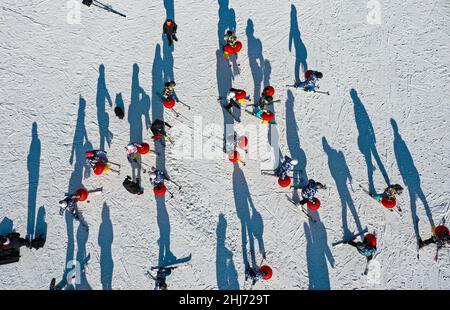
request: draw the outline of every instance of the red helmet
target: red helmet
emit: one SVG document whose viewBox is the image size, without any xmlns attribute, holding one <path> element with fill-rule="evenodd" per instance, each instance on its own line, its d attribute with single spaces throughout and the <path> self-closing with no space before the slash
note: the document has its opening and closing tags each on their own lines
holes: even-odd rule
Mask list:
<svg viewBox="0 0 450 310">
<path fill-rule="evenodd" d="M 105 167 L 106 166 L 102 164 L 104 163 L 99 162 L 97 163 L 96 163 L 93 169 L 94 173 L 97 175 L 99 175 L 103 173 Z"/>
<path fill-rule="evenodd" d="M 260 267 L 261 273 L 262 271 L 263 275 L 262 279 L 264 280 L 268 280 L 272 277 L 273 273 L 272 269 L 268 266 L 266 265 L 264 265 Z"/>
<path fill-rule="evenodd" d="M 90 157 L 94 157 L 94 152 L 92 151 L 87 151 L 85 154 L 85 156 L 89 158 Z"/>
<path fill-rule="evenodd" d="M 314 197 L 314 203 L 313 203 L 309 201 L 307 201 L 307 205 L 308 209 L 313 210 L 311 211 L 316 211 L 320 208 L 321 204 L 320 200 L 319 199 Z"/>
<path fill-rule="evenodd" d="M 280 177 L 278 179 L 278 184 L 282 187 L 286 187 L 290 186 L 291 182 L 291 178 L 288 176 L 286 176 L 284 180 Z"/>
<path fill-rule="evenodd" d="M 170 109 L 174 107 L 176 102 L 172 97 L 169 97 L 165 99 L 163 103 L 166 108 Z"/>
<path fill-rule="evenodd" d="M 372 247 L 376 248 L 377 244 L 377 239 L 375 235 L 370 233 L 367 233 L 364 238 L 364 242 Z"/>
<path fill-rule="evenodd" d="M 273 97 L 274 93 L 275 93 L 275 89 L 271 86 L 266 86 L 263 91 L 263 93 L 264 95 Z"/>
<path fill-rule="evenodd" d="M 245 90 L 240 90 L 236 92 L 236 98 L 237 100 L 244 99 L 245 99 L 247 95 L 246 94 Z"/>
</svg>

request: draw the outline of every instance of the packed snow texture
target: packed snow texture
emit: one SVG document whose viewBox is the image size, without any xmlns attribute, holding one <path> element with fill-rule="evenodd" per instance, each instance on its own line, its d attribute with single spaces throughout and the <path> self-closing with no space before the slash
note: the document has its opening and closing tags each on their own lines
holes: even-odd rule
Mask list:
<svg viewBox="0 0 450 310">
<path fill-rule="evenodd" d="M 77 1 L 3 0 L 0 5 L 0 77 L 2 94 L 0 98 L 1 153 L 0 172 L 0 234 L 15 230 L 23 236 L 46 232 L 46 246 L 38 251 L 21 248 L 21 262 L 0 266 L 0 289 L 47 289 L 53 276 L 59 281 L 71 270 L 65 265 L 72 260 L 88 263 L 75 289 L 154 289 L 154 282 L 144 274 L 152 266 L 187 260 L 192 266 L 174 270 L 167 279 L 168 289 L 243 289 L 245 264 L 259 265 L 264 252 L 275 275 L 269 280 L 256 283 L 258 289 L 450 289 L 450 253 L 444 248 L 435 262 L 435 245 L 423 248 L 417 260 L 416 234 L 428 239 L 431 235 L 431 220 L 438 224 L 449 206 L 450 147 L 449 128 L 450 3 L 445 0 L 374 1 L 198 0 L 131 1 L 103 0 L 116 10 L 126 14 L 126 18 Z M 230 163 L 222 151 L 224 124 L 232 124 L 232 118 L 220 107 L 217 96 L 225 96 L 230 86 L 245 89 L 255 102 L 265 85 L 275 86 L 275 112 L 277 125 L 269 129 L 252 116 L 241 113 L 242 123 L 234 128 L 243 135 L 247 124 L 258 126 L 258 147 L 267 150 L 257 157 L 245 159 L 246 166 Z M 166 170 L 170 176 L 184 187 L 170 200 L 155 199 L 146 174 L 141 172 L 145 195 L 130 195 L 122 186 L 123 179 L 132 172 L 124 148 L 130 140 L 151 142 L 150 121 L 163 117 L 171 126 L 175 146 L 157 147 L 161 157 L 145 156 L 143 162 Z M 300 160 L 294 181 L 301 184 L 311 177 L 329 186 L 316 195 L 323 203 L 318 212 L 310 212 L 321 221 L 314 224 L 285 199 L 293 190 L 280 188 L 275 177 L 260 174 L 280 152 Z M 331 243 L 367 227 L 378 234 L 378 254 L 367 276 L 362 275 L 366 260 L 351 246 L 331 247 Z M 91 189 L 103 187 L 103 194 L 91 194 L 89 203 L 78 204 L 89 227 L 89 232 L 69 215 L 60 216 L 57 202 L 80 187 Z M 378 204 L 357 186 L 383 191 L 387 182 L 403 184 L 405 190 L 398 200 L 404 212 L 401 217 Z M 121 163 L 121 174 L 94 175 L 84 161 L 84 152 L 93 148 L 105 148 L 111 161 Z M 308 94 L 285 86 L 299 79 L 307 68 L 322 71 L 321 90 L 330 91 L 331 95 Z M 223 34 L 228 27 L 234 27 L 243 47 L 238 59 L 240 66 L 229 68 L 222 54 Z M 178 103 L 179 118 L 163 107 L 158 93 L 169 79 L 175 79 L 178 98 L 192 106 L 192 111 Z M 179 41 L 171 49 L 161 31 L 166 15 L 177 21 Z M 122 121 L 114 115 L 114 106 L 123 104 L 126 116 Z M 221 157 L 207 158 L 212 144 Z M 76 22 L 76 2 L 80 5 L 80 24 Z M 275 138 L 269 146 L 268 133 Z M 375 16 L 378 2 L 381 16 Z"/>
</svg>

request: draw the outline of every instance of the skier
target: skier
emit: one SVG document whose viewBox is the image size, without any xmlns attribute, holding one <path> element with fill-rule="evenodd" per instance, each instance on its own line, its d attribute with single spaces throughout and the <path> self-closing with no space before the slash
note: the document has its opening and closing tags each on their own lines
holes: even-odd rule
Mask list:
<svg viewBox="0 0 450 310">
<path fill-rule="evenodd" d="M 102 170 L 106 167 L 110 170 L 119 174 L 120 174 L 120 171 L 111 168 L 111 165 L 116 165 L 114 166 L 120 167 L 120 165 L 108 161 L 107 157 L 107 153 L 106 151 L 96 150 L 92 150 L 85 153 L 87 161 L 97 175 L 98 174 L 104 171 Z"/>
<path fill-rule="evenodd" d="M 355 247 L 358 251 L 361 254 L 367 258 L 367 261 L 370 261 L 374 256 L 376 252 L 377 239 L 376 238 L 374 234 L 370 233 L 366 234 L 362 242 L 354 242 L 354 240 L 358 237 L 356 236 L 351 240 L 342 242 L 345 244 L 348 244 Z"/>
<path fill-rule="evenodd" d="M 290 157 L 285 155 L 284 160 L 279 168 L 277 169 L 276 174 L 281 180 L 285 180 L 288 175 L 288 174 L 294 167 L 294 166 L 298 164 L 298 161 L 295 159 L 290 158 Z"/>
<path fill-rule="evenodd" d="M 259 267 L 252 268 L 248 264 L 245 272 L 246 281 L 249 277 L 252 281 L 252 286 L 256 284 L 260 279 L 266 280 L 270 279 L 272 275 L 272 271 L 270 267 L 266 265 Z"/>
<path fill-rule="evenodd" d="M 446 226 L 442 225 L 439 225 L 433 229 L 433 234 L 429 239 L 423 240 L 419 237 L 418 241 L 419 243 L 419 248 L 421 248 L 430 244 L 437 244 L 438 248 L 440 248 L 447 245 L 450 246 L 450 237 L 449 230 Z"/>
<path fill-rule="evenodd" d="M 178 38 L 176 37 L 177 25 L 172 19 L 167 19 L 164 24 L 163 27 L 163 32 L 166 36 L 168 41 L 168 45 L 171 46 L 173 42 L 173 40 L 178 41 Z"/>
<path fill-rule="evenodd" d="M 230 56 L 232 55 L 236 55 L 236 59 L 238 58 L 238 54 L 242 48 L 242 44 L 239 40 L 238 42 L 235 32 L 232 30 L 227 30 L 224 36 L 224 39 L 226 43 L 223 48 L 224 54 L 224 58 L 228 60 L 229 61 L 229 65 L 231 68 Z"/>
<path fill-rule="evenodd" d="M 151 126 L 151 130 L 153 134 L 153 135 L 152 139 L 157 140 L 167 137 L 167 132 L 166 134 L 165 126 L 167 126 L 169 128 L 173 127 L 166 122 L 158 119 L 155 119 Z"/>
<path fill-rule="evenodd" d="M 150 173 L 149 171 L 150 177 L 150 182 L 153 187 L 156 187 L 160 185 L 160 184 L 164 184 L 164 181 L 169 179 L 168 178 L 167 175 L 162 171 L 157 169 L 154 167 L 152 167 Z"/>
<path fill-rule="evenodd" d="M 294 87 L 297 88 L 302 87 L 304 91 L 308 91 L 307 92 L 311 91 L 315 92 L 317 87 L 318 90 L 320 88 L 318 82 L 323 76 L 324 75 L 320 72 L 311 70 L 309 70 L 305 72 L 305 81 L 301 81 L 294 84 Z"/>
<path fill-rule="evenodd" d="M 77 206 L 77 195 L 70 195 L 66 197 L 63 200 L 59 201 L 60 209 L 59 215 L 63 215 L 66 210 L 67 210 L 76 218 L 74 219 L 79 219 L 78 211 Z"/>
<path fill-rule="evenodd" d="M 232 30 L 227 30 L 224 36 L 224 41 L 225 39 L 226 44 L 235 45 L 237 41 L 237 37 L 234 31 Z"/>
<path fill-rule="evenodd" d="M 239 109 L 241 109 L 241 105 L 239 104 L 245 103 L 250 100 L 248 96 L 246 96 L 246 94 L 245 90 L 236 89 L 234 88 L 230 88 L 227 94 L 227 100 L 228 104 L 225 107 L 226 110 L 231 113 L 231 107 L 234 106 Z"/>
<path fill-rule="evenodd" d="M 315 194 L 316 194 L 318 189 L 326 189 L 326 185 L 323 184 L 312 179 L 310 179 L 307 185 L 303 187 L 301 187 L 302 191 L 301 195 L 303 199 L 299 202 L 302 205 L 309 202 L 310 203 L 314 205 L 316 204 Z"/>
<path fill-rule="evenodd" d="M 140 185 L 140 179 L 138 178 L 136 178 L 136 182 L 133 182 L 131 177 L 129 176 L 127 176 L 123 183 L 122 183 L 126 190 L 132 194 L 136 194 L 139 195 L 143 194 L 144 190 L 143 189 Z"/>
<path fill-rule="evenodd" d="M 394 185 L 390 185 L 383 191 L 384 192 L 379 194 L 375 193 L 374 194 L 370 194 L 370 196 L 384 205 L 386 200 L 395 201 L 397 195 L 401 195 L 403 191 L 403 187 L 401 185 L 397 184 L 392 184 Z"/>
<path fill-rule="evenodd" d="M 127 157 L 129 162 L 137 162 L 139 157 L 139 153 L 138 149 L 142 147 L 142 144 L 133 142 L 131 143 L 129 143 L 125 148 L 127 151 Z"/>
<path fill-rule="evenodd" d="M 177 268 L 176 266 L 174 267 L 158 267 L 156 276 L 154 276 L 149 272 L 146 273 L 155 281 L 155 289 L 153 290 L 167 290 L 167 287 L 166 278 L 173 272 L 171 271 Z"/>
<path fill-rule="evenodd" d="M 176 85 L 177 84 L 173 81 L 169 81 L 164 84 L 164 90 L 162 93 L 163 99 L 174 98 L 177 102 L 178 100 L 175 93 L 174 88 Z"/>
</svg>

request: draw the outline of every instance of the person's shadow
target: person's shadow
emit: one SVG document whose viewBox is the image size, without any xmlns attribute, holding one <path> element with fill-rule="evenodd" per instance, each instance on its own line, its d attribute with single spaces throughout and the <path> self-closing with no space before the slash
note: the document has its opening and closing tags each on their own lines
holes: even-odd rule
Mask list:
<svg viewBox="0 0 450 310">
<path fill-rule="evenodd" d="M 295 166 L 293 176 L 293 185 L 297 187 L 306 185 L 308 182 L 308 177 L 306 172 L 307 160 L 306 154 L 301 147 L 300 142 L 299 130 L 296 119 L 294 111 L 294 97 L 291 91 L 289 89 L 287 92 L 286 109 L 286 134 L 288 146 L 291 157 L 298 160 L 297 166 Z M 298 195 L 297 189 L 293 195 Z"/>
<path fill-rule="evenodd" d="M 419 219 L 417 215 L 417 199 L 419 199 L 423 205 L 430 224 L 433 228 L 435 226 L 430 207 L 421 187 L 420 175 L 416 167 L 412 156 L 405 142 L 399 132 L 398 126 L 395 120 L 391 118 L 390 122 L 392 126 L 394 135 L 394 152 L 398 167 L 404 183 L 407 186 L 409 194 L 412 218 L 416 237 L 420 237 L 419 229 L 418 225 Z"/>
<path fill-rule="evenodd" d="M 139 66 L 135 63 L 133 67 L 131 91 L 131 99 L 130 104 L 128 110 L 128 121 L 130 125 L 130 142 L 135 142 L 140 143 L 144 142 L 143 139 L 143 119 L 144 117 L 146 129 L 150 128 L 150 117 L 149 113 L 150 107 L 150 98 L 145 91 L 140 85 L 139 78 Z M 140 163 L 131 162 L 132 174 L 132 180 L 136 181 L 137 178 L 141 179 L 141 168 Z"/>
<path fill-rule="evenodd" d="M 348 220 L 347 211 L 349 209 L 355 221 L 357 232 L 362 232 L 363 230 L 359 217 L 352 198 L 348 186 L 348 181 L 351 185 L 352 179 L 351 174 L 346 162 L 345 157 L 342 151 L 338 151 L 332 148 L 324 136 L 322 139 L 323 148 L 328 158 L 328 164 L 330 172 L 335 182 L 337 191 L 338 191 L 342 208 L 342 218 L 343 236 L 343 240 L 350 238 L 355 234 L 348 228 Z"/>
<path fill-rule="evenodd" d="M 307 242 L 306 246 L 307 264 L 309 279 L 309 290 L 330 290 L 330 281 L 327 261 L 334 269 L 335 261 L 327 242 L 327 235 L 325 225 L 320 221 L 315 223 L 310 220 L 304 223 L 304 229 Z M 318 213 L 314 215 L 319 221 Z"/>
<path fill-rule="evenodd" d="M 248 18 L 247 22 L 246 33 L 247 37 L 248 49 L 248 55 L 249 63 L 254 82 L 254 91 L 253 102 L 257 103 L 260 97 L 261 91 L 262 93 L 261 85 L 263 81 L 264 68 L 264 64 L 263 49 L 261 41 L 254 36 L 254 25 L 252 20 Z"/>
<path fill-rule="evenodd" d="M 103 204 L 102 215 L 102 222 L 100 225 L 99 230 L 98 243 L 100 247 L 100 265 L 101 281 L 103 290 L 112 290 L 112 280 L 114 265 L 112 254 L 113 232 L 113 225 L 110 218 L 110 209 L 106 203 Z"/>
<path fill-rule="evenodd" d="M 106 111 L 105 104 L 107 100 L 109 106 L 112 107 L 112 100 L 106 86 L 105 73 L 105 68 L 102 63 L 99 67 L 99 74 L 97 86 L 96 102 L 97 110 L 97 117 L 99 129 L 100 143 L 99 149 L 105 151 L 105 140 L 110 148 L 113 136 L 113 133 L 109 129 L 109 116 Z"/>
<path fill-rule="evenodd" d="M 354 104 L 354 109 L 355 119 L 358 131 L 358 146 L 365 159 L 368 173 L 369 191 L 371 193 L 376 193 L 374 182 L 373 174 L 375 170 L 375 167 L 372 160 L 374 159 L 382 174 L 387 185 L 389 185 L 390 181 L 386 170 L 381 160 L 376 147 L 376 139 L 374 130 L 368 114 L 355 89 L 352 88 L 349 92 Z"/>
<path fill-rule="evenodd" d="M 293 45 L 296 51 L 295 60 L 295 82 L 301 82 L 300 75 L 300 71 L 306 72 L 308 70 L 307 61 L 307 51 L 305 46 L 301 38 L 301 34 L 299 28 L 297 16 L 297 10 L 295 5 L 291 5 L 290 23 L 289 46 L 290 53 Z"/>
<path fill-rule="evenodd" d="M 255 244 L 255 238 L 258 244 L 258 248 L 262 258 L 266 257 L 265 247 L 264 246 L 263 233 L 264 227 L 262 217 L 256 209 L 253 202 L 244 174 L 237 163 L 233 163 L 234 168 L 233 171 L 233 191 L 237 216 L 241 223 L 242 249 L 243 261 L 246 268 L 250 266 L 251 268 L 259 267 L 259 262 L 256 261 Z M 251 255 L 249 260 L 248 253 Z"/>
<path fill-rule="evenodd" d="M 41 144 L 38 133 L 38 126 L 36 122 L 33 122 L 32 127 L 32 138 L 30 146 L 29 153 L 27 159 L 28 181 L 29 190 L 28 191 L 28 207 L 27 230 L 27 236 L 28 240 L 32 240 L 35 236 L 36 207 L 38 186 L 39 182 L 40 168 Z"/>
<path fill-rule="evenodd" d="M 216 252 L 216 274 L 218 289 L 221 290 L 239 290 L 238 274 L 233 260 L 233 252 L 229 250 L 226 246 L 226 236 L 227 222 L 224 215 L 221 213 L 219 216 L 216 232 L 217 241 Z"/>
</svg>

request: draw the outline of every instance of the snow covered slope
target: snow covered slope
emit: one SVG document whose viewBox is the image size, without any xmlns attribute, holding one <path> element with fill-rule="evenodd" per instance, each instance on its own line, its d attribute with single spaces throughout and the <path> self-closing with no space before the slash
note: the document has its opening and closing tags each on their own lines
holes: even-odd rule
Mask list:
<svg viewBox="0 0 450 310">
<path fill-rule="evenodd" d="M 438 263 L 434 261 L 435 246 L 425 247 L 417 260 L 416 231 L 424 238 L 430 237 L 430 219 L 439 223 L 450 200 L 449 180 L 450 172 L 449 104 L 450 86 L 450 4 L 445 0 L 372 1 L 204 0 L 125 1 L 108 0 L 114 9 L 127 14 L 127 19 L 93 7 L 80 6 L 80 23 L 76 24 L 76 5 L 81 1 L 3 0 L 0 5 L 0 153 L 0 233 L 10 232 L 12 227 L 23 235 L 47 231 L 47 245 L 38 251 L 22 248 L 20 263 L 0 266 L 0 289 L 48 289 L 51 278 L 62 279 L 68 261 L 91 259 L 76 289 L 153 289 L 154 283 L 143 274 L 149 267 L 178 260 L 189 260 L 192 266 L 174 271 L 167 279 L 169 289 L 243 289 L 245 263 L 260 264 L 263 252 L 274 272 L 272 280 L 256 284 L 262 289 L 450 289 L 450 252 L 442 249 Z M 223 125 L 233 122 L 216 101 L 232 86 L 246 90 L 254 99 L 268 83 L 276 88 L 275 98 L 282 99 L 275 106 L 277 126 L 268 130 L 255 118 L 242 114 L 242 125 L 258 125 L 260 155 L 246 159 L 247 165 L 234 166 L 222 154 Z M 172 126 L 176 145 L 168 147 L 155 162 L 184 188 L 169 201 L 155 200 L 146 175 L 144 179 L 145 194 L 141 196 L 130 195 L 122 186 L 123 177 L 132 172 L 123 147 L 131 140 L 150 141 L 149 121 L 163 116 Z M 278 156 L 277 140 L 281 152 L 299 159 L 301 183 L 312 177 L 330 187 L 318 194 L 323 206 L 314 214 L 321 223 L 308 222 L 304 215 L 293 210 L 274 177 L 260 175 L 260 169 L 270 167 L 270 156 Z M 330 243 L 364 227 L 378 230 L 380 252 L 368 276 L 362 276 L 366 260 L 352 247 L 343 246 L 332 248 Z M 60 217 L 57 201 L 82 186 L 91 189 L 103 186 L 103 194 L 92 194 L 90 202 L 79 205 L 90 228 L 88 232 L 69 216 Z M 406 186 L 399 201 L 404 210 L 401 218 L 381 207 L 359 189 L 358 183 L 381 192 L 388 181 Z M 94 176 L 83 162 L 86 149 L 104 147 L 111 161 L 122 163 L 121 175 Z M 220 49 L 226 27 L 234 27 L 243 44 L 239 72 L 228 68 Z M 331 92 L 330 97 L 286 88 L 307 68 L 324 72 L 320 88 Z M 175 106 L 188 120 L 164 111 L 157 93 L 168 79 L 175 79 L 179 98 L 194 108 L 190 111 L 181 105 Z M 166 16 L 176 18 L 179 40 L 172 51 L 162 37 L 162 25 Z M 114 105 L 124 103 L 126 118 L 120 121 L 114 114 Z M 372 14 L 380 3 L 380 23 Z M 269 133 L 275 138 L 271 148 L 266 139 Z M 217 145 L 214 155 L 207 151 L 208 145 Z M 145 163 L 155 164 L 154 156 L 144 158 Z M 193 135 L 194 122 L 202 130 Z M 246 130 L 236 126 L 239 135 Z"/>
</svg>

